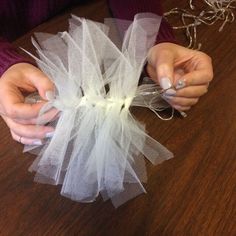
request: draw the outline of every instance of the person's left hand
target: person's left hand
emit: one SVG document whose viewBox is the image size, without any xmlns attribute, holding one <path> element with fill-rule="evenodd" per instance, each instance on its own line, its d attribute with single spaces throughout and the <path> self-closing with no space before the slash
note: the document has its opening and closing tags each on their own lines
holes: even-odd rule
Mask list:
<svg viewBox="0 0 236 236">
<path fill-rule="evenodd" d="M 150 77 L 155 81 L 159 83 L 162 88 L 166 91 L 164 94 L 165 99 L 169 102 L 171 106 L 180 111 L 189 110 L 192 106 L 196 104 L 201 96 L 205 94 L 208 90 L 209 83 L 213 77 L 213 72 L 211 60 L 209 56 L 202 52 L 186 48 L 173 43 L 161 43 L 151 48 L 149 52 L 148 57 L 147 71 Z"/>
</svg>

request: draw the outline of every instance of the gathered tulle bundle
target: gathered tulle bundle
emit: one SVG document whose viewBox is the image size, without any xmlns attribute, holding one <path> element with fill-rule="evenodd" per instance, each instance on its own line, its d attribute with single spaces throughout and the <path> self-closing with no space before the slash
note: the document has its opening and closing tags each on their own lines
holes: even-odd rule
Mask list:
<svg viewBox="0 0 236 236">
<path fill-rule="evenodd" d="M 40 68 L 55 84 L 56 94 L 41 110 L 40 116 L 53 107 L 57 108 L 61 113 L 55 125 L 55 132 L 53 136 L 40 150 L 38 156 L 30 168 L 31 171 L 36 171 L 35 180 L 42 183 L 48 183 L 56 185 L 62 184 L 61 194 L 79 202 L 93 202 L 100 193 L 104 199 L 111 199 L 115 207 L 145 191 L 142 182 L 146 181 L 146 174 L 144 156 L 155 165 L 173 157 L 172 153 L 145 133 L 145 128 L 130 113 L 130 106 L 147 106 L 143 98 L 143 92 L 154 89 L 155 85 L 138 86 L 139 78 L 146 60 L 148 51 L 154 44 L 161 20 L 159 16 L 141 13 L 135 16 L 133 23 L 121 20 L 108 19 L 102 24 L 74 16 L 69 20 L 70 26 L 68 32 L 63 32 L 56 35 L 42 34 L 36 34 L 37 41 L 32 40 L 40 59 L 35 58 Z M 118 38 L 123 39 L 121 44 Z"/>
</svg>

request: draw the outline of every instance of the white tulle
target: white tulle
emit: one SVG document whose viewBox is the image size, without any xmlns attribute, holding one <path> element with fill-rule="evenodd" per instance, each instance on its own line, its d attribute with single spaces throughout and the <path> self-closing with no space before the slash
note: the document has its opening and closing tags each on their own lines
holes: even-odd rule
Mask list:
<svg viewBox="0 0 236 236">
<path fill-rule="evenodd" d="M 29 170 L 36 171 L 35 180 L 42 183 L 62 184 L 61 194 L 78 202 L 93 202 L 100 193 L 104 199 L 111 199 L 115 207 L 145 191 L 142 182 L 147 181 L 144 156 L 155 165 L 173 157 L 172 153 L 145 133 L 145 128 L 132 115 L 129 109 L 131 105 L 148 107 L 143 98 L 142 93 L 155 85 L 147 85 L 138 87 L 139 78 L 146 60 L 148 51 L 155 41 L 161 20 L 159 16 L 143 13 L 135 16 L 133 23 L 121 20 L 108 19 L 102 24 L 74 16 L 70 20 L 69 31 L 53 35 L 37 33 L 37 42 L 32 40 L 40 59 L 35 58 L 41 70 L 52 80 L 56 88 L 56 96 L 47 103 L 42 109 L 40 115 L 53 107 L 62 112 L 56 124 L 54 136 L 42 147 L 36 159 Z"/>
</svg>

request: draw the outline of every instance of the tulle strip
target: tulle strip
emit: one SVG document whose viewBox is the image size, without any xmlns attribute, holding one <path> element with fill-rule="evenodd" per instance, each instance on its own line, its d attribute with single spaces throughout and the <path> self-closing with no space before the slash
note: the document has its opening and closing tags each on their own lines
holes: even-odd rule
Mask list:
<svg viewBox="0 0 236 236">
<path fill-rule="evenodd" d="M 26 146 L 24 151 L 32 151 L 39 154 L 29 170 L 36 172 L 35 178 L 37 182 L 62 185 L 61 194 L 76 201 L 83 202 L 93 202 L 100 193 L 105 200 L 111 199 L 115 207 L 140 194 L 146 192 L 142 184 L 147 181 L 144 156 L 154 164 L 158 164 L 173 157 L 172 153 L 152 138 L 146 134 L 144 126 L 134 119 L 129 109 L 133 105 L 138 106 L 149 107 L 143 97 L 143 92 L 153 89 L 153 85 L 146 85 L 138 88 L 138 82 L 148 51 L 154 43 L 162 18 L 153 14 L 143 13 L 135 16 L 133 22 L 114 19 L 106 19 L 105 24 L 94 22 L 73 16 L 70 20 L 70 26 L 69 31 L 53 35 L 38 33 L 33 43 L 36 48 L 39 58 L 34 57 L 42 71 L 52 80 L 56 88 L 56 95 L 41 110 L 38 122 L 40 124 L 40 116 L 53 107 L 57 108 L 61 113 L 59 119 L 50 123 L 55 126 L 55 135 L 40 148 Z"/>
</svg>

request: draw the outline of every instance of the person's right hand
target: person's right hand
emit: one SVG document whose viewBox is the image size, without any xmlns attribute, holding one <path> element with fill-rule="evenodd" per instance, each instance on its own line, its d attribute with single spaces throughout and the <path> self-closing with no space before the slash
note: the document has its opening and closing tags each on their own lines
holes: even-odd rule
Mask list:
<svg viewBox="0 0 236 236">
<path fill-rule="evenodd" d="M 44 138 L 51 137 L 55 128 L 42 125 L 36 125 L 38 115 L 40 110 L 49 96 L 53 96 L 54 87 L 52 82 L 46 77 L 46 75 L 33 65 L 26 63 L 19 63 L 10 67 L 0 78 L 0 114 L 10 129 L 13 139 L 23 144 L 34 145 L 41 145 Z M 26 104 L 24 94 L 36 92 L 37 91 L 42 98 L 42 101 L 32 104 Z M 58 112 L 56 109 L 52 109 L 44 114 L 40 120 L 42 120 L 46 123 L 54 118 Z"/>
<path fill-rule="evenodd" d="M 212 62 L 210 57 L 204 53 L 196 50 L 189 49 L 179 45 L 172 43 L 165 42 L 153 46 L 149 52 L 148 57 L 147 71 L 150 77 L 155 81 L 160 84 L 163 90 L 165 90 L 164 97 L 168 102 L 171 106 L 180 111 L 184 111 L 188 110 L 199 101 L 200 97 L 204 95 L 208 90 L 209 84 L 213 78 L 213 73 Z"/>
</svg>

